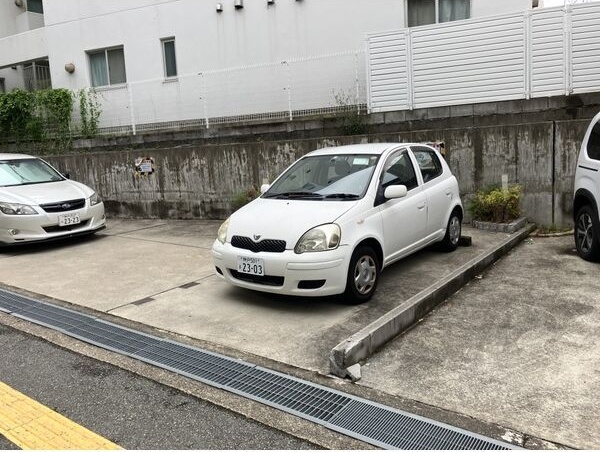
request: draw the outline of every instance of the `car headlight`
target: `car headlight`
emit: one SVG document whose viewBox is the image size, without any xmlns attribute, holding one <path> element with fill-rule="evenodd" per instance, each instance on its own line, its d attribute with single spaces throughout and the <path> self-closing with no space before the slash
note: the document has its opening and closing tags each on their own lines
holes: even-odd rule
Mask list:
<svg viewBox="0 0 600 452">
<path fill-rule="evenodd" d="M 218 230 L 218 234 L 217 239 L 223 244 L 225 244 L 227 236 L 228 226 L 229 226 L 230 218 L 226 219 L 221 225 Z"/>
<path fill-rule="evenodd" d="M 294 251 L 297 254 L 301 254 L 307 252 L 315 252 L 331 250 L 335 249 L 340 245 L 341 233 L 340 227 L 336 224 L 331 223 L 315 227 L 304 234 L 295 246 Z"/>
<path fill-rule="evenodd" d="M 27 205 L 14 203 L 10 203 L 0 202 L 0 211 L 7 215 L 35 215 L 39 213 L 31 206 Z"/>
<path fill-rule="evenodd" d="M 90 206 L 94 206 L 101 203 L 102 201 L 98 194 L 96 193 L 95 193 L 89 198 Z"/>
</svg>

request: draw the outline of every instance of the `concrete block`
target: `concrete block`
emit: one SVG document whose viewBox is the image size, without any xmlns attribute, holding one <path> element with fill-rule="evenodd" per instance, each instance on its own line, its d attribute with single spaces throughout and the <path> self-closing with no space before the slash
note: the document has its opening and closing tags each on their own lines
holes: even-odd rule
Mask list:
<svg viewBox="0 0 600 452">
<path fill-rule="evenodd" d="M 409 121 L 418 121 L 422 120 L 427 119 L 428 109 L 417 109 L 415 110 L 407 110 L 406 113 L 406 120 Z"/>
<path fill-rule="evenodd" d="M 536 99 L 531 99 L 524 101 L 523 106 L 523 112 L 534 112 L 543 111 L 548 109 L 548 98 L 534 98 Z"/>
<path fill-rule="evenodd" d="M 502 232 L 511 234 L 525 227 L 527 223 L 527 217 L 523 217 L 508 223 L 499 223 L 483 221 L 473 220 L 472 222 L 472 226 L 479 229 L 497 232 Z"/>
<path fill-rule="evenodd" d="M 450 107 L 437 107 L 433 108 L 429 108 L 427 114 L 427 119 L 431 119 L 446 118 L 450 117 Z"/>
<path fill-rule="evenodd" d="M 392 112 L 386 112 L 384 115 L 384 122 L 387 124 L 393 124 L 402 122 L 406 121 L 406 111 L 394 111 Z"/>
<path fill-rule="evenodd" d="M 500 114 L 508 114 L 521 113 L 523 110 L 523 100 L 512 100 L 510 101 L 498 102 L 498 106 L 497 113 Z"/>
<path fill-rule="evenodd" d="M 385 122 L 385 113 L 372 113 L 367 116 L 366 120 L 367 124 L 371 125 L 384 124 Z"/>
<path fill-rule="evenodd" d="M 498 103 L 494 102 L 487 103 L 474 104 L 473 109 L 474 109 L 473 114 L 476 115 L 493 115 L 498 113 Z"/>
<path fill-rule="evenodd" d="M 459 105 L 451 106 L 450 109 L 450 116 L 452 117 L 471 116 L 474 114 L 474 105 L 472 104 L 467 104 L 463 105 Z"/>
</svg>

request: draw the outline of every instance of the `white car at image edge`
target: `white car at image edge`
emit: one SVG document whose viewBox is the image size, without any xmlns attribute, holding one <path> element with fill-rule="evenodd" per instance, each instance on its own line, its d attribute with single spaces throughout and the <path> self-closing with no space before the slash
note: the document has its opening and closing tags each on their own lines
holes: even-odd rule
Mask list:
<svg viewBox="0 0 600 452">
<path fill-rule="evenodd" d="M 106 227 L 104 206 L 100 198 L 92 189 L 81 183 L 69 180 L 45 161 L 36 157 L 22 154 L 0 154 L 0 246 L 22 244 L 57 239 L 79 235 L 92 234 Z"/>
<path fill-rule="evenodd" d="M 444 250 L 453 251 L 459 243 L 463 213 L 457 181 L 444 159 L 434 148 L 422 144 L 404 143 L 383 143 L 354 145 L 319 149 L 300 158 L 270 185 L 261 187 L 262 195 L 231 215 L 220 227 L 212 251 L 217 274 L 233 285 L 254 290 L 288 295 L 311 296 L 325 296 L 343 294 L 344 301 L 353 304 L 369 301 L 375 291 L 381 270 L 392 263 L 429 245 L 439 243 Z"/>
</svg>

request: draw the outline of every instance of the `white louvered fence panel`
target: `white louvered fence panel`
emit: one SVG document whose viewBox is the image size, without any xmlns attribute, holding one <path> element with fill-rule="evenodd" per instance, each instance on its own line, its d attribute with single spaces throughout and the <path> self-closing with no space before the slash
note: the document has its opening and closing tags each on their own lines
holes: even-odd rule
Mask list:
<svg viewBox="0 0 600 452">
<path fill-rule="evenodd" d="M 565 15 L 561 8 L 535 10 L 531 16 L 531 76 L 530 81 L 531 97 L 549 96 L 565 94 L 565 54 L 567 50 L 564 29 Z"/>
<path fill-rule="evenodd" d="M 407 35 L 405 31 L 393 33 L 385 33 L 370 35 L 368 42 L 368 54 L 369 94 L 371 111 L 377 112 L 410 108 L 407 63 Z"/>
<path fill-rule="evenodd" d="M 522 98 L 525 94 L 525 65 L 524 22 L 522 14 L 473 21 L 416 28 L 412 30 L 412 65 L 413 71 L 414 107 L 427 107 Z"/>
<path fill-rule="evenodd" d="M 574 93 L 596 91 L 600 90 L 600 2 L 585 4 L 573 6 L 572 17 L 572 84 Z"/>
</svg>

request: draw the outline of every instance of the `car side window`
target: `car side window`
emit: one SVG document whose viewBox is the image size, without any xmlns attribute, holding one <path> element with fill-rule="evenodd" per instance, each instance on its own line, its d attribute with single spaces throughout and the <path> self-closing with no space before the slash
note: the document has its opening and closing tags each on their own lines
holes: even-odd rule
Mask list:
<svg viewBox="0 0 600 452">
<path fill-rule="evenodd" d="M 418 186 L 415 170 L 406 149 L 390 156 L 386 162 L 381 179 L 381 185 L 384 189 L 391 185 L 405 185 L 409 191 Z"/>
<path fill-rule="evenodd" d="M 424 183 L 434 179 L 442 174 L 443 170 L 441 163 L 435 152 L 427 148 L 412 148 L 413 152 L 420 168 Z"/>
<path fill-rule="evenodd" d="M 587 147 L 587 152 L 589 159 L 600 160 L 600 122 L 597 122 L 592 129 L 588 142 Z"/>
</svg>

